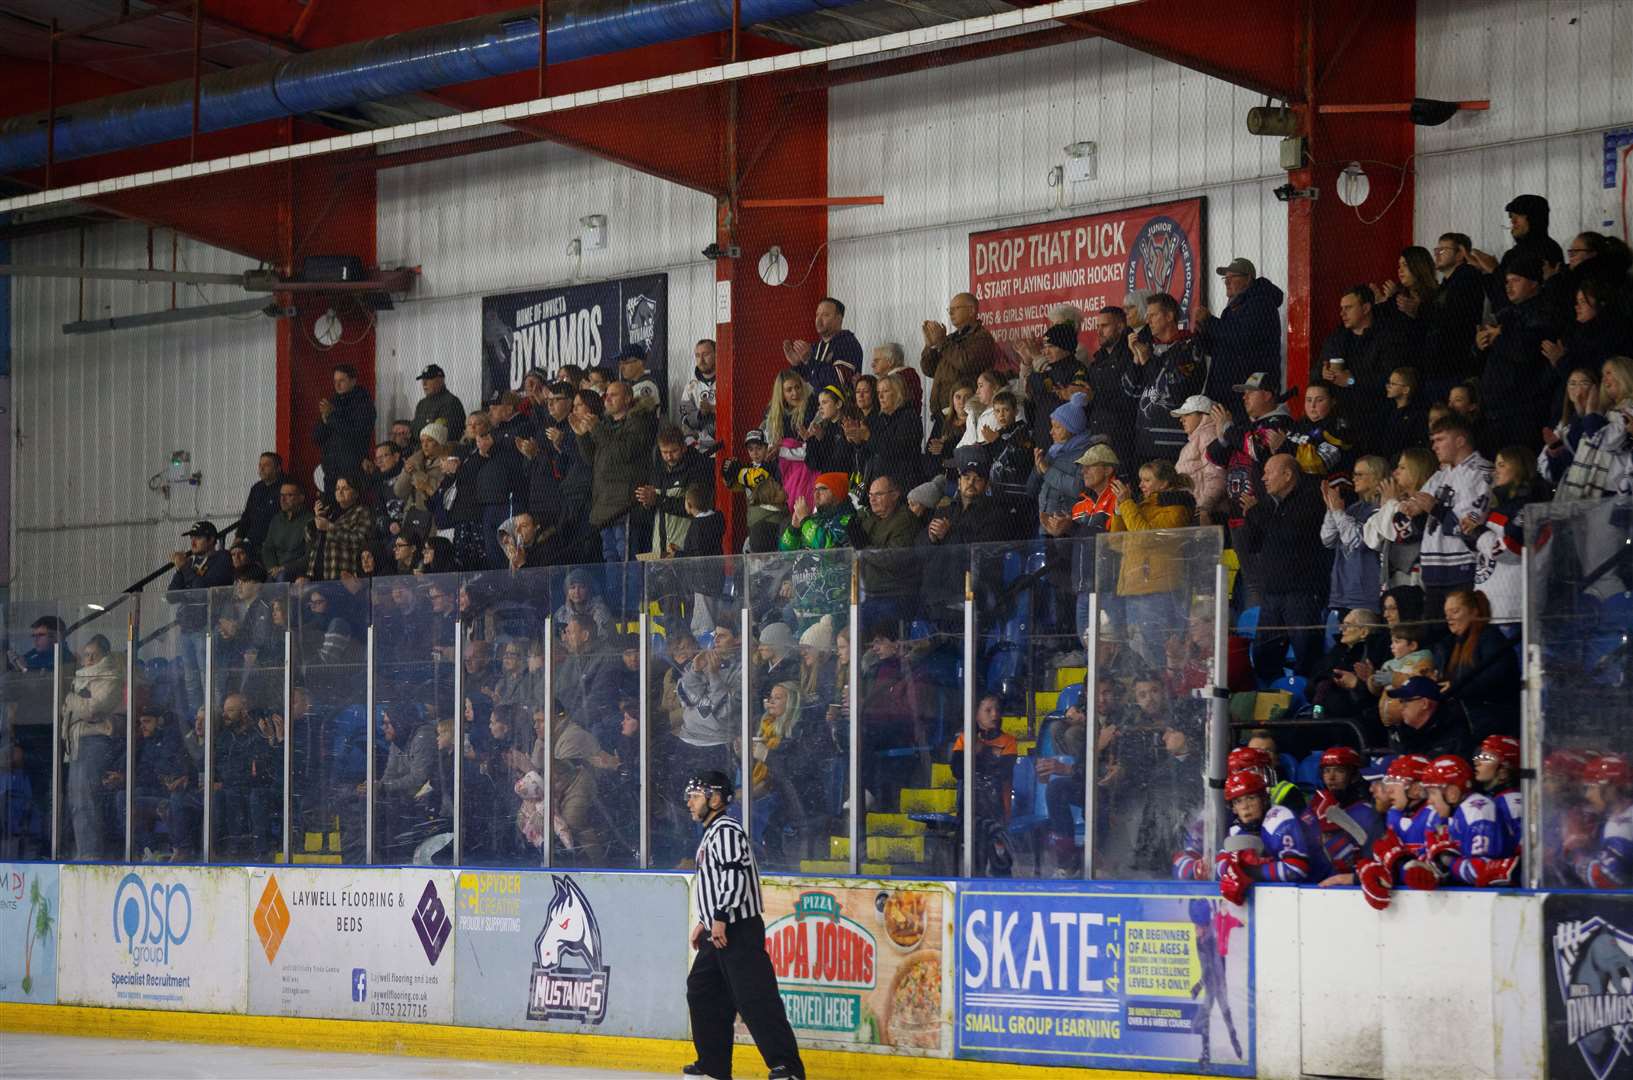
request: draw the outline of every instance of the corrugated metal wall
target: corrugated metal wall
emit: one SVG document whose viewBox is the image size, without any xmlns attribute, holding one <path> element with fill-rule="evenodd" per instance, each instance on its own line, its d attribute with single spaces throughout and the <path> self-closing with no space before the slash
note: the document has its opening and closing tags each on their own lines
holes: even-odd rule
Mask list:
<svg viewBox="0 0 1633 1080">
<path fill-rule="evenodd" d="M 950 294 L 968 287 L 969 232 L 1203 194 L 1208 197 L 1206 255 L 1210 268 L 1238 255 L 1252 259 L 1261 273 L 1282 286 L 1286 281 L 1286 215 L 1269 191 L 1286 180 L 1277 163 L 1277 140 L 1248 135 L 1245 110 L 1263 101 L 1245 90 L 1103 40 L 1096 39 L 836 88 L 830 95 L 830 187 L 835 194 L 885 194 L 885 206 L 837 211 L 831 215 L 830 289 L 853 306 L 846 323 L 867 344 L 894 338 L 916 356 L 923 319 L 942 318 Z M 1064 146 L 1083 139 L 1098 144 L 1098 178 L 1060 191 L 1046 184 L 1049 169 L 1064 162 Z M 1217 277 L 1205 274 L 1215 308 L 1224 303 Z"/>
<path fill-rule="evenodd" d="M 675 399 L 692 372 L 691 349 L 696 338 L 714 335 L 714 268 L 699 253 L 715 236 L 715 205 L 708 196 L 560 146 L 536 144 L 380 171 L 378 193 L 378 251 L 382 265 L 421 264 L 425 274 L 412 299 L 380 315 L 377 360 L 377 402 L 382 416 L 410 416 L 421 391 L 414 378 L 426 363 L 437 362 L 448 372 L 450 388 L 471 408 L 480 394 L 481 299 L 483 295 L 654 272 L 669 274 L 671 400 Z M 579 218 L 596 212 L 609 216 L 608 248 L 585 253 L 581 261 L 565 253 L 569 242 L 580 235 Z"/>
<path fill-rule="evenodd" d="M 60 331 L 66 322 L 162 310 L 172 305 L 170 285 L 88 281 L 82 286 L 69 279 L 17 278 L 13 285 L 13 385 L 17 432 L 15 596 L 106 597 L 149 572 L 185 543 L 178 534 L 200 516 L 224 525 L 234 519 L 255 476 L 258 453 L 274 447 L 276 346 L 274 321 L 258 315 L 70 337 Z M 84 265 L 129 268 L 147 267 L 149 231 L 140 225 L 117 224 L 84 231 Z M 69 266 L 80 264 L 80 232 L 72 231 L 16 241 L 12 250 L 18 263 Z M 168 501 L 147 485 L 176 449 L 187 449 L 204 477 L 201 486 L 174 489 Z M 182 238 L 176 263 L 183 269 L 235 273 L 246 268 L 246 259 Z M 243 298 L 241 291 L 220 286 L 178 286 L 175 303 L 184 306 Z M 154 265 L 170 269 L 171 233 L 154 233 Z"/>
<path fill-rule="evenodd" d="M 1443 126 L 1417 128 L 1415 235 L 1426 246 L 1443 231 L 1466 231 L 1482 249 L 1499 254 L 1510 245 L 1503 206 L 1517 193 L 1537 193 L 1550 199 L 1553 235 L 1564 246 L 1573 234 L 1587 229 L 1621 232 L 1613 193 L 1602 188 L 1603 129 L 1633 125 L 1633 4 L 1623 0 L 1418 0 L 1417 75 L 1419 96 L 1456 100 L 1490 98 L 1490 112 L 1462 112 Z"/>
</svg>

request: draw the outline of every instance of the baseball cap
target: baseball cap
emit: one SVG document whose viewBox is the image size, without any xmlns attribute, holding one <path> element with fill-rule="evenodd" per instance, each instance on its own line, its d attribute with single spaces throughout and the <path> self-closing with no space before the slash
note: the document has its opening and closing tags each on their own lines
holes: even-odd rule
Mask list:
<svg viewBox="0 0 1633 1080">
<path fill-rule="evenodd" d="M 1198 394 L 1189 397 L 1176 409 L 1170 411 L 1170 415 L 1177 418 L 1193 414 L 1209 414 L 1215 404 L 1207 395 Z"/>
<path fill-rule="evenodd" d="M 1399 687 L 1387 690 L 1389 697 L 1399 700 L 1427 699 L 1438 703 L 1442 697 L 1439 684 L 1432 679 L 1424 676 L 1415 676 Z"/>
<path fill-rule="evenodd" d="M 768 445 L 768 439 L 764 429 L 753 429 L 746 433 L 743 440 L 745 445 L 751 444 Z"/>
<path fill-rule="evenodd" d="M 1229 274 L 1236 274 L 1244 276 L 1250 279 L 1255 279 L 1257 275 L 1255 266 L 1249 259 L 1238 257 L 1233 259 L 1225 266 L 1216 268 L 1216 272 L 1220 277 Z"/>
<path fill-rule="evenodd" d="M 1360 775 L 1363 780 L 1370 782 L 1381 779 L 1386 775 L 1390 764 L 1394 761 L 1395 755 L 1387 754 L 1370 758 L 1368 762 L 1360 771 Z"/>
<path fill-rule="evenodd" d="M 621 363 L 626 360 L 639 360 L 644 363 L 647 359 L 647 349 L 638 343 L 632 343 L 624 347 L 614 359 L 614 363 Z"/>
<path fill-rule="evenodd" d="M 429 364 L 418 374 L 417 379 L 422 381 L 430 378 L 445 377 L 445 372 L 438 364 Z"/>
<path fill-rule="evenodd" d="M 972 447 L 960 447 L 955 450 L 954 460 L 959 473 L 976 472 L 985 474 L 988 464 L 985 451 L 980 448 Z"/>
<path fill-rule="evenodd" d="M 1116 466 L 1120 464 L 1120 460 L 1117 454 L 1108 444 L 1098 444 L 1088 448 L 1076 461 L 1079 466 L 1100 465 Z"/>
<path fill-rule="evenodd" d="M 212 522 L 201 520 L 196 522 L 186 531 L 182 535 L 186 537 L 200 537 L 215 539 L 219 537 L 219 532 Z"/>
<path fill-rule="evenodd" d="M 1254 390 L 1262 390 L 1274 394 L 1279 392 L 1279 376 L 1273 372 L 1254 372 L 1243 383 L 1232 386 L 1232 391 L 1239 393 Z"/>
</svg>

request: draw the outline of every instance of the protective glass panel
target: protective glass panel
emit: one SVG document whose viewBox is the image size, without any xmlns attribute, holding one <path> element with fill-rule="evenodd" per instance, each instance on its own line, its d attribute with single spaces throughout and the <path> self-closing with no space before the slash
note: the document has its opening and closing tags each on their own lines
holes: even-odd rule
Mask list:
<svg viewBox="0 0 1633 1080">
<path fill-rule="evenodd" d="M 1176 855 L 1186 851 L 1205 853 L 1210 832 L 1204 776 L 1214 655 L 1215 572 L 1220 559 L 1221 533 L 1215 528 L 1143 528 L 1155 514 L 1119 513 L 1120 531 L 1103 534 L 1095 540 L 1094 579 L 1099 611 L 1095 664 L 1095 744 L 1091 790 L 1096 801 L 1093 862 L 1096 878 L 1159 879 L 1173 875 Z"/>
<path fill-rule="evenodd" d="M 208 590 L 209 626 L 212 649 L 210 695 L 213 712 L 212 862 L 267 862 L 281 856 L 283 848 L 284 762 L 291 709 L 286 701 L 286 633 L 291 586 L 244 580 L 229 586 Z M 139 791 L 154 786 L 168 748 L 149 738 L 150 719 L 144 714 L 138 727 L 142 756 L 136 768 Z"/>
<path fill-rule="evenodd" d="M 135 609 L 129 602 L 106 611 L 107 597 L 89 601 L 63 601 L 58 609 L 65 621 L 66 651 L 63 658 L 61 717 L 62 785 L 60 856 L 75 861 L 120 860 L 125 852 L 127 754 L 130 718 L 127 709 L 127 659 Z"/>
<path fill-rule="evenodd" d="M 362 864 L 366 861 L 366 805 L 370 725 L 367 718 L 367 629 L 371 615 L 367 581 L 355 580 L 310 582 L 293 589 L 287 615 L 292 630 L 292 684 L 304 697 L 304 709 L 297 714 L 289 732 L 292 755 L 291 798 L 292 859 L 298 862 Z M 376 742 L 376 778 L 384 767 L 387 752 L 377 724 L 372 725 Z"/>
<path fill-rule="evenodd" d="M 1628 539 L 1633 523 L 1633 499 L 1589 501 L 1528 506 L 1527 543 L 1531 553 L 1527 630 L 1536 685 L 1538 758 L 1524 762 L 1532 768 L 1540 761 L 1540 828 L 1541 881 L 1545 887 L 1628 888 L 1633 885 L 1633 830 L 1628 827 L 1629 806 L 1633 804 L 1633 780 L 1627 762 L 1633 759 L 1633 730 L 1627 722 L 1633 703 L 1633 550 Z"/>
<path fill-rule="evenodd" d="M 135 697 L 138 720 L 147 715 L 153 732 L 151 748 L 145 736 L 139 746 L 145 756 L 152 756 L 155 766 L 149 784 L 144 769 L 138 770 L 137 794 L 140 799 L 132 854 L 139 857 L 150 850 L 156 857 L 190 862 L 202 853 L 204 748 L 203 695 L 204 638 L 208 619 L 208 593 L 203 590 L 142 593 L 131 599 L 137 605 L 134 647 L 137 659 Z"/>
<path fill-rule="evenodd" d="M 1093 577 L 1093 540 L 1041 539 L 1022 544 L 982 545 L 969 549 L 975 621 L 976 732 L 975 825 L 972 871 L 978 876 L 1033 877 L 1058 871 L 1074 876 L 1081 871 L 1083 699 L 1087 663 L 1077 629 L 1087 616 L 1089 590 L 1076 585 Z M 963 774 L 963 754 L 958 752 L 949 760 L 955 774 Z"/>
<path fill-rule="evenodd" d="M 51 762 L 55 708 L 53 685 L 54 645 L 60 641 L 62 628 L 55 601 L 6 604 L 0 626 L 4 639 L 4 666 L 0 673 L 0 796 L 0 860 L 45 859 L 51 857 Z"/>
<path fill-rule="evenodd" d="M 910 549 L 865 549 L 857 553 L 860 585 L 860 638 L 855 647 L 860 753 L 859 770 L 864 799 L 862 873 L 956 875 L 958 864 L 957 794 L 949 757 L 963 718 L 963 607 L 968 548 L 914 547 Z M 848 665 L 840 699 L 849 706 Z"/>
<path fill-rule="evenodd" d="M 551 809 L 546 825 L 553 844 L 551 865 L 626 868 L 638 865 L 640 840 L 639 712 L 640 702 L 639 632 L 649 564 L 633 561 L 552 571 L 557 583 L 552 688 L 558 712 L 553 731 Z M 536 760 L 545 761 L 541 747 Z"/>
<path fill-rule="evenodd" d="M 458 575 L 434 577 L 404 573 L 375 577 L 371 583 L 371 605 L 374 630 L 374 674 L 377 711 L 392 722 L 392 736 L 385 741 L 385 760 L 376 763 L 383 785 L 376 809 L 377 861 L 448 865 L 453 860 L 454 670 L 454 619 L 460 582 Z M 397 771 L 388 775 L 395 749 Z"/>
<path fill-rule="evenodd" d="M 701 832 L 687 809 L 683 786 L 690 777 L 710 770 L 735 775 L 732 751 L 741 727 L 741 620 L 744 603 L 745 557 L 729 556 L 666 560 L 648 565 L 646 577 L 650 618 L 647 693 L 650 866 L 670 869 L 693 857 Z"/>
<path fill-rule="evenodd" d="M 824 862 L 847 857 L 842 816 L 848 735 L 840 694 L 844 665 L 837 659 L 841 632 L 846 630 L 853 589 L 854 552 L 846 547 L 749 556 L 747 576 L 752 640 L 748 705 L 752 760 L 750 830 L 767 871 L 796 872 L 804 862 Z M 741 733 L 734 731 L 735 760 L 741 764 Z M 805 529 L 802 542 L 823 532 Z"/>
</svg>

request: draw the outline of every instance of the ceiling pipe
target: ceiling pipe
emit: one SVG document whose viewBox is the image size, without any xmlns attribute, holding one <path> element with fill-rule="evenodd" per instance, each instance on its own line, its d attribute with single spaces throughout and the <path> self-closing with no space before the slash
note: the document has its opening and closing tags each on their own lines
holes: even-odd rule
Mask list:
<svg viewBox="0 0 1633 1080">
<path fill-rule="evenodd" d="M 207 133 L 535 69 L 539 58 L 538 16 L 534 8 L 423 28 L 231 70 L 201 80 L 198 130 Z M 549 8 L 549 63 L 562 63 L 731 29 L 733 0 L 553 0 Z M 93 100 L 57 110 L 53 159 L 60 162 L 186 138 L 193 130 L 193 81 L 181 81 Z M 0 121 L 0 176 L 45 165 L 48 155 L 48 113 L 36 113 Z M 845 6 L 856 0 L 741 0 L 741 23 L 745 26 Z"/>
</svg>

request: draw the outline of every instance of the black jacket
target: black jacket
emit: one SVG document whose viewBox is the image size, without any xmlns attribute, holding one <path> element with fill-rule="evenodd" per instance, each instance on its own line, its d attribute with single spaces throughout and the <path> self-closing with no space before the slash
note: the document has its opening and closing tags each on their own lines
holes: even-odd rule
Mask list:
<svg viewBox="0 0 1633 1080">
<path fill-rule="evenodd" d="M 238 535 L 247 545 L 252 558 L 259 559 L 259 551 L 274 518 L 279 511 L 279 491 L 285 480 L 281 477 L 269 484 L 258 480 L 250 489 L 240 516 Z"/>
<path fill-rule="evenodd" d="M 527 462 L 511 444 L 496 439 L 490 457 L 478 474 L 476 486 L 478 503 L 484 507 L 513 504 L 515 509 L 520 509 L 528 491 Z M 465 466 L 473 459 L 480 459 L 482 455 L 473 453 L 460 468 L 459 476 L 463 482 Z"/>
<path fill-rule="evenodd" d="M 1071 355 L 1045 367 L 1036 368 L 1024 379 L 1034 443 L 1046 446 L 1050 440 L 1050 419 L 1052 411 L 1065 400 L 1059 396 L 1059 391 L 1079 383 L 1087 385 L 1089 381 L 1088 368 Z M 1127 343 L 1120 343 L 1126 356 Z"/>
<path fill-rule="evenodd" d="M 1451 655 L 1461 639 L 1448 636 L 1435 646 L 1436 661 L 1443 678 L 1448 678 L 1452 684 L 1446 696 L 1461 704 L 1466 712 L 1474 740 L 1479 741 L 1492 734 L 1518 736 L 1520 727 L 1521 697 L 1521 673 L 1514 643 L 1494 626 L 1488 625 L 1481 630 L 1471 663 L 1455 668 L 1450 667 Z"/>
<path fill-rule="evenodd" d="M 1320 528 L 1325 515 L 1325 506 L 1314 478 L 1301 477 L 1293 491 L 1281 501 L 1265 494 L 1247 513 L 1240 533 L 1247 551 L 1261 557 L 1261 565 L 1274 570 L 1265 574 L 1264 589 L 1267 593 L 1304 593 L 1321 597 L 1324 604 L 1329 589 L 1331 553 L 1320 541 Z"/>
<path fill-rule="evenodd" d="M 1533 421 L 1530 441 L 1540 445 L 1540 427 L 1548 421 L 1557 383 L 1563 382 L 1564 374 L 1550 364 L 1541 352 L 1542 341 L 1556 339 L 1560 328 L 1553 314 L 1539 296 L 1504 308 L 1497 316 L 1502 331 L 1485 355 L 1485 366 L 1481 381 L 1481 395 L 1487 415 L 1499 428 L 1521 417 Z"/>
<path fill-rule="evenodd" d="M 1422 330 L 1423 342 L 1421 373 L 1425 378 L 1465 377 L 1470 374 L 1474 335 L 1484 311 L 1485 297 L 1482 274 L 1472 266 L 1466 264 L 1459 267 L 1443 280 L 1433 302 L 1419 309 L 1415 317 Z"/>
<path fill-rule="evenodd" d="M 1390 372 L 1398 367 L 1413 365 L 1416 358 L 1408 347 L 1407 320 L 1389 304 L 1374 304 L 1374 324 L 1360 335 L 1341 326 L 1327 337 L 1315 362 L 1319 364 L 1340 357 L 1355 380 L 1355 389 L 1375 402 L 1383 397 Z"/>
<path fill-rule="evenodd" d="M 1124 392 L 1125 379 L 1133 366 L 1131 354 L 1125 336 L 1117 339 L 1108 347 L 1103 346 L 1092 355 L 1088 367 L 1088 380 L 1092 391 L 1087 432 L 1092 439 L 1103 438 L 1115 451 L 1126 470 L 1135 468 L 1135 432 L 1138 401 Z M 1047 447 L 1051 441 L 1047 413 L 1041 435 L 1036 441 L 1036 445 Z"/>
<path fill-rule="evenodd" d="M 1375 451 L 1393 463 L 1403 449 L 1410 447 L 1428 447 L 1427 407 L 1414 400 L 1404 408 L 1395 408 L 1392 403 L 1386 402 L 1383 408 L 1374 414 L 1373 445 L 1364 449 L 1368 452 Z"/>
<path fill-rule="evenodd" d="M 861 470 L 864 487 L 881 475 L 890 475 L 904 492 L 920 483 L 924 477 L 921 452 L 924 441 L 923 427 L 917 409 L 904 403 L 892 414 L 876 413 L 868 422 L 869 438 L 861 448 Z"/>
<path fill-rule="evenodd" d="M 1213 362 L 1206 392 L 1216 402 L 1239 402 L 1240 395 L 1230 389 L 1269 363 L 1274 367 L 1281 354 L 1282 322 L 1279 312 L 1284 298 L 1283 290 L 1262 276 L 1252 281 L 1244 291 L 1231 299 L 1217 316 L 1209 316 L 1198 329 Z"/>
<path fill-rule="evenodd" d="M 948 506 L 937 512 L 933 517 L 946 517 L 949 522 L 949 532 L 938 545 L 930 539 L 927 525 L 921 532 L 918 543 L 923 546 L 951 547 L 961 545 L 1022 540 L 1035 532 L 1035 516 L 1026 500 L 988 493 L 966 506 L 961 498 L 955 497 Z"/>
<path fill-rule="evenodd" d="M 313 439 L 321 449 L 321 460 L 326 482 L 330 489 L 337 478 L 358 473 L 364 457 L 368 456 L 372 447 L 376 415 L 374 403 L 362 386 L 354 386 L 352 390 L 332 397 L 333 408 L 327 420 L 321 420 L 314 426 Z"/>
</svg>

